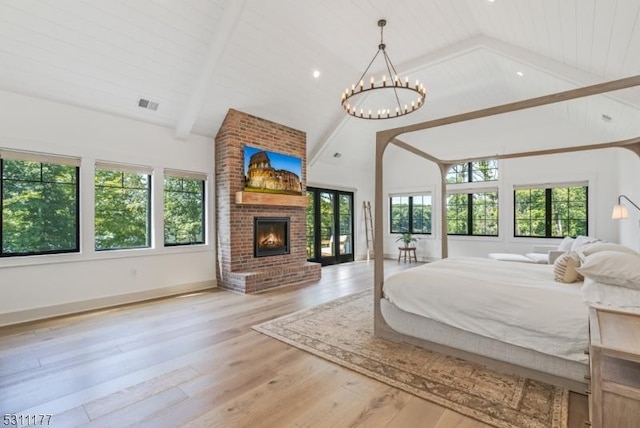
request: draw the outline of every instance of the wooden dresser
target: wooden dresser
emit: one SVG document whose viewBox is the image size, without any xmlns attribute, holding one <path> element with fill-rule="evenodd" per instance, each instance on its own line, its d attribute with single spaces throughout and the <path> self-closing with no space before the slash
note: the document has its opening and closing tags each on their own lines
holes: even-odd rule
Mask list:
<svg viewBox="0 0 640 428">
<path fill-rule="evenodd" d="M 591 380 L 590 384 L 589 407 L 590 424 L 596 428 L 640 428 L 640 314 L 632 314 L 609 309 L 591 308 L 589 320 L 590 324 L 590 344 L 589 348 Z"/>
</svg>

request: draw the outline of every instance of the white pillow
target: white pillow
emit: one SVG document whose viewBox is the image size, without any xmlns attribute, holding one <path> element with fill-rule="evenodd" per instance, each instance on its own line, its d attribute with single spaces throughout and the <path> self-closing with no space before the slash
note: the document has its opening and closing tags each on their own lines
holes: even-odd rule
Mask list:
<svg viewBox="0 0 640 428">
<path fill-rule="evenodd" d="M 587 256 L 583 264 L 576 270 L 582 275 L 595 281 L 606 284 L 638 289 L 640 290 L 640 256 L 617 251 L 600 251 Z"/>
<path fill-rule="evenodd" d="M 580 252 L 583 256 L 588 256 L 597 252 L 604 251 L 615 251 L 622 252 L 635 255 L 640 257 L 640 253 L 628 247 L 619 244 L 611 243 L 599 242 L 588 244 L 581 247 Z"/>
<path fill-rule="evenodd" d="M 570 237 L 565 237 L 561 242 L 556 250 L 561 251 L 571 251 L 572 246 L 575 240 L 574 238 Z"/>
<path fill-rule="evenodd" d="M 585 302 L 591 304 L 598 304 L 623 308 L 640 308 L 640 292 L 639 290 L 600 283 L 589 278 L 585 278 L 584 283 L 581 288 L 582 297 Z"/>
<path fill-rule="evenodd" d="M 549 255 L 545 253 L 546 254 L 540 253 L 528 253 L 524 255 L 534 262 L 534 263 L 539 264 L 548 264 L 549 262 Z"/>
<path fill-rule="evenodd" d="M 580 260 L 577 254 L 572 252 L 561 254 L 554 262 L 554 280 L 558 282 L 567 283 L 572 283 L 583 279 L 576 269 L 580 266 Z"/>
<path fill-rule="evenodd" d="M 602 241 L 599 239 L 586 236 L 577 236 L 573 242 L 570 251 L 576 252 L 578 251 L 585 245 Z"/>
</svg>

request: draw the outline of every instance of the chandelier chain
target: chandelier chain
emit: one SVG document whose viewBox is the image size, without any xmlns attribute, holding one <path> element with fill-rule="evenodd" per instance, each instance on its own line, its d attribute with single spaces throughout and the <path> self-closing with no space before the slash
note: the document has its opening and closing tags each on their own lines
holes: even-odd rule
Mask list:
<svg viewBox="0 0 640 428">
<path fill-rule="evenodd" d="M 393 65 L 387 54 L 385 49 L 383 47 L 383 53 L 388 72 L 391 80 L 394 76 L 398 76 L 398 74 Z M 394 85 L 393 89 L 394 93 L 397 103 L 398 108 L 402 108 L 400 100 L 398 94 L 397 90 Z M 391 72 L 393 69 L 393 75 Z"/>
</svg>

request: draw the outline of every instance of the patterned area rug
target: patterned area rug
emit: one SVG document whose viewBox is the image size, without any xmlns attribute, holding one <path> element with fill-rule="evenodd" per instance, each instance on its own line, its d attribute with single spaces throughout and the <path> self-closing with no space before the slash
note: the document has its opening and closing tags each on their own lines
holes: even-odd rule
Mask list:
<svg viewBox="0 0 640 428">
<path fill-rule="evenodd" d="M 560 388 L 521 377 L 499 373 L 465 361 L 422 349 L 413 345 L 393 343 L 373 336 L 373 297 L 371 289 L 309 309 L 278 318 L 252 327 L 264 334 L 437 404 L 490 425 L 501 428 L 563 428 L 567 426 L 568 410 L 568 391 Z"/>
</svg>

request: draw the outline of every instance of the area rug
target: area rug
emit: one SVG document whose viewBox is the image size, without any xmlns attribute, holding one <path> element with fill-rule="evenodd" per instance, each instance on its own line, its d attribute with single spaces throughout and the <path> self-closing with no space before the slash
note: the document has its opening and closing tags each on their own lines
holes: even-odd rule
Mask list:
<svg viewBox="0 0 640 428">
<path fill-rule="evenodd" d="M 487 369 L 482 366 L 406 344 L 393 343 L 373 336 L 373 297 L 371 289 L 260 324 L 252 327 L 257 331 L 296 347 L 469 417 L 498 428 L 566 428 L 568 415 L 568 390 L 529 379 L 501 373 Z"/>
</svg>

